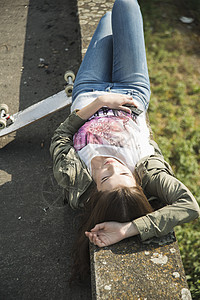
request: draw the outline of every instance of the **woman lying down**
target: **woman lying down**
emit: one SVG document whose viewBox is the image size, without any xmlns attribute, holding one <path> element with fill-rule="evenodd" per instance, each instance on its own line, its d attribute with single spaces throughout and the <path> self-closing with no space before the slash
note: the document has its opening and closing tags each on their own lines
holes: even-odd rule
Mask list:
<svg viewBox="0 0 200 300">
<path fill-rule="evenodd" d="M 71 114 L 58 128 L 53 136 L 50 150 L 53 158 L 54 175 L 59 185 L 63 187 L 69 204 L 73 208 L 83 208 L 84 216 L 74 252 L 73 279 L 84 279 L 89 272 L 89 241 L 100 247 L 104 247 L 118 242 L 126 238 L 137 235 L 143 241 L 153 237 L 160 237 L 167 234 L 176 226 L 192 220 L 198 217 L 200 213 L 199 207 L 195 199 L 186 186 L 174 177 L 171 167 L 164 159 L 160 150 L 155 142 L 151 140 L 146 121 L 146 112 L 149 104 L 150 94 L 150 87 L 145 49 L 142 18 L 139 5 L 136 0 L 116 0 L 113 7 L 112 12 L 108 12 L 100 21 L 89 46 L 76 78 L 73 91 Z"/>
</svg>

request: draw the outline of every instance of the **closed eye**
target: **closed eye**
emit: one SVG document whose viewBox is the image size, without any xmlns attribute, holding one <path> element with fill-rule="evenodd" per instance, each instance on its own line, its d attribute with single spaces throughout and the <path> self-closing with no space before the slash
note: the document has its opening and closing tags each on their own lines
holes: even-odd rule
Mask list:
<svg viewBox="0 0 200 300">
<path fill-rule="evenodd" d="M 120 175 L 124 175 L 126 176 L 133 177 L 128 173 L 120 173 Z"/>
<path fill-rule="evenodd" d="M 109 177 L 110 176 L 106 176 L 102 178 L 101 183 L 105 182 Z"/>
<path fill-rule="evenodd" d="M 111 176 L 106 176 L 102 178 L 101 183 L 101 184 L 108 180 Z M 127 176 L 132 177 L 129 173 L 121 173 L 118 175 L 123 175 Z"/>
</svg>

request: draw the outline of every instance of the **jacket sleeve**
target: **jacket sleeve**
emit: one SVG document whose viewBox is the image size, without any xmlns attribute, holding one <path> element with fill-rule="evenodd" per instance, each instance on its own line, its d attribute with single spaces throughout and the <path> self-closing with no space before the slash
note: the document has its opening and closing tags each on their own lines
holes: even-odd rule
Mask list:
<svg viewBox="0 0 200 300">
<path fill-rule="evenodd" d="M 170 170 L 166 167 L 167 163 L 163 162 L 164 163 L 159 162 L 157 167 L 151 169 L 151 167 L 147 168 L 143 169 L 143 173 L 146 173 L 143 178 L 145 182 L 145 191 L 151 196 L 157 197 L 165 206 L 155 211 L 137 219 L 133 221 L 137 228 L 143 241 L 153 237 L 160 237 L 170 232 L 176 226 L 195 219 L 200 215 L 200 210 L 198 205 L 194 197 L 185 185 L 178 180 L 171 174 Z M 163 164 L 163 167 L 160 165 Z"/>
<path fill-rule="evenodd" d="M 76 114 L 76 110 L 70 114 L 68 118 L 59 126 L 55 132 L 51 142 L 50 148 L 50 152 L 53 159 L 53 167 L 54 175 L 59 185 L 67 190 L 73 181 L 82 180 L 80 173 L 77 179 L 77 170 L 81 170 L 83 164 L 73 146 L 73 136 L 78 130 L 86 121 L 82 119 Z"/>
</svg>

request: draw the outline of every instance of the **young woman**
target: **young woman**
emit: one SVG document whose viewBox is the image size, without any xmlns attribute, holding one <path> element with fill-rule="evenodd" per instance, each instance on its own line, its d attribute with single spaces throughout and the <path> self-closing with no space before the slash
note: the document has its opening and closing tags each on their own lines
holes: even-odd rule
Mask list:
<svg viewBox="0 0 200 300">
<path fill-rule="evenodd" d="M 84 207 L 84 219 L 82 224 L 74 253 L 74 275 L 82 279 L 89 270 L 89 255 L 88 247 L 89 241 L 101 247 L 110 245 L 130 236 L 138 235 L 143 241 L 154 236 L 158 237 L 167 234 L 177 225 L 197 218 L 199 214 L 199 206 L 190 191 L 179 181 L 175 178 L 169 165 L 165 161 L 156 143 L 150 139 L 149 130 L 146 123 L 146 112 L 149 104 L 150 94 L 150 86 L 146 59 L 142 18 L 139 6 L 136 0 L 116 0 L 113 7 L 112 12 L 108 12 L 101 20 L 95 32 L 76 77 L 73 92 L 73 101 L 70 116 L 59 127 L 53 136 L 50 150 L 53 158 L 54 175 L 60 185 L 64 188 L 67 200 L 72 208 Z"/>
</svg>

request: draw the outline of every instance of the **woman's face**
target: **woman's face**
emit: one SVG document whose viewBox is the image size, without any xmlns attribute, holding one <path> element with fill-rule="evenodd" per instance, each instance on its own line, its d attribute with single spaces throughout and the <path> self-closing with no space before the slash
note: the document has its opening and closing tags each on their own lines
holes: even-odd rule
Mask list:
<svg viewBox="0 0 200 300">
<path fill-rule="evenodd" d="M 98 192 L 99 191 L 103 191 L 112 190 L 118 187 L 131 187 L 136 186 L 136 183 L 135 178 L 131 172 L 128 167 L 127 167 L 117 160 L 113 158 L 105 157 L 97 156 L 99 157 L 94 157 L 91 162 L 92 176 L 97 185 Z"/>
</svg>

